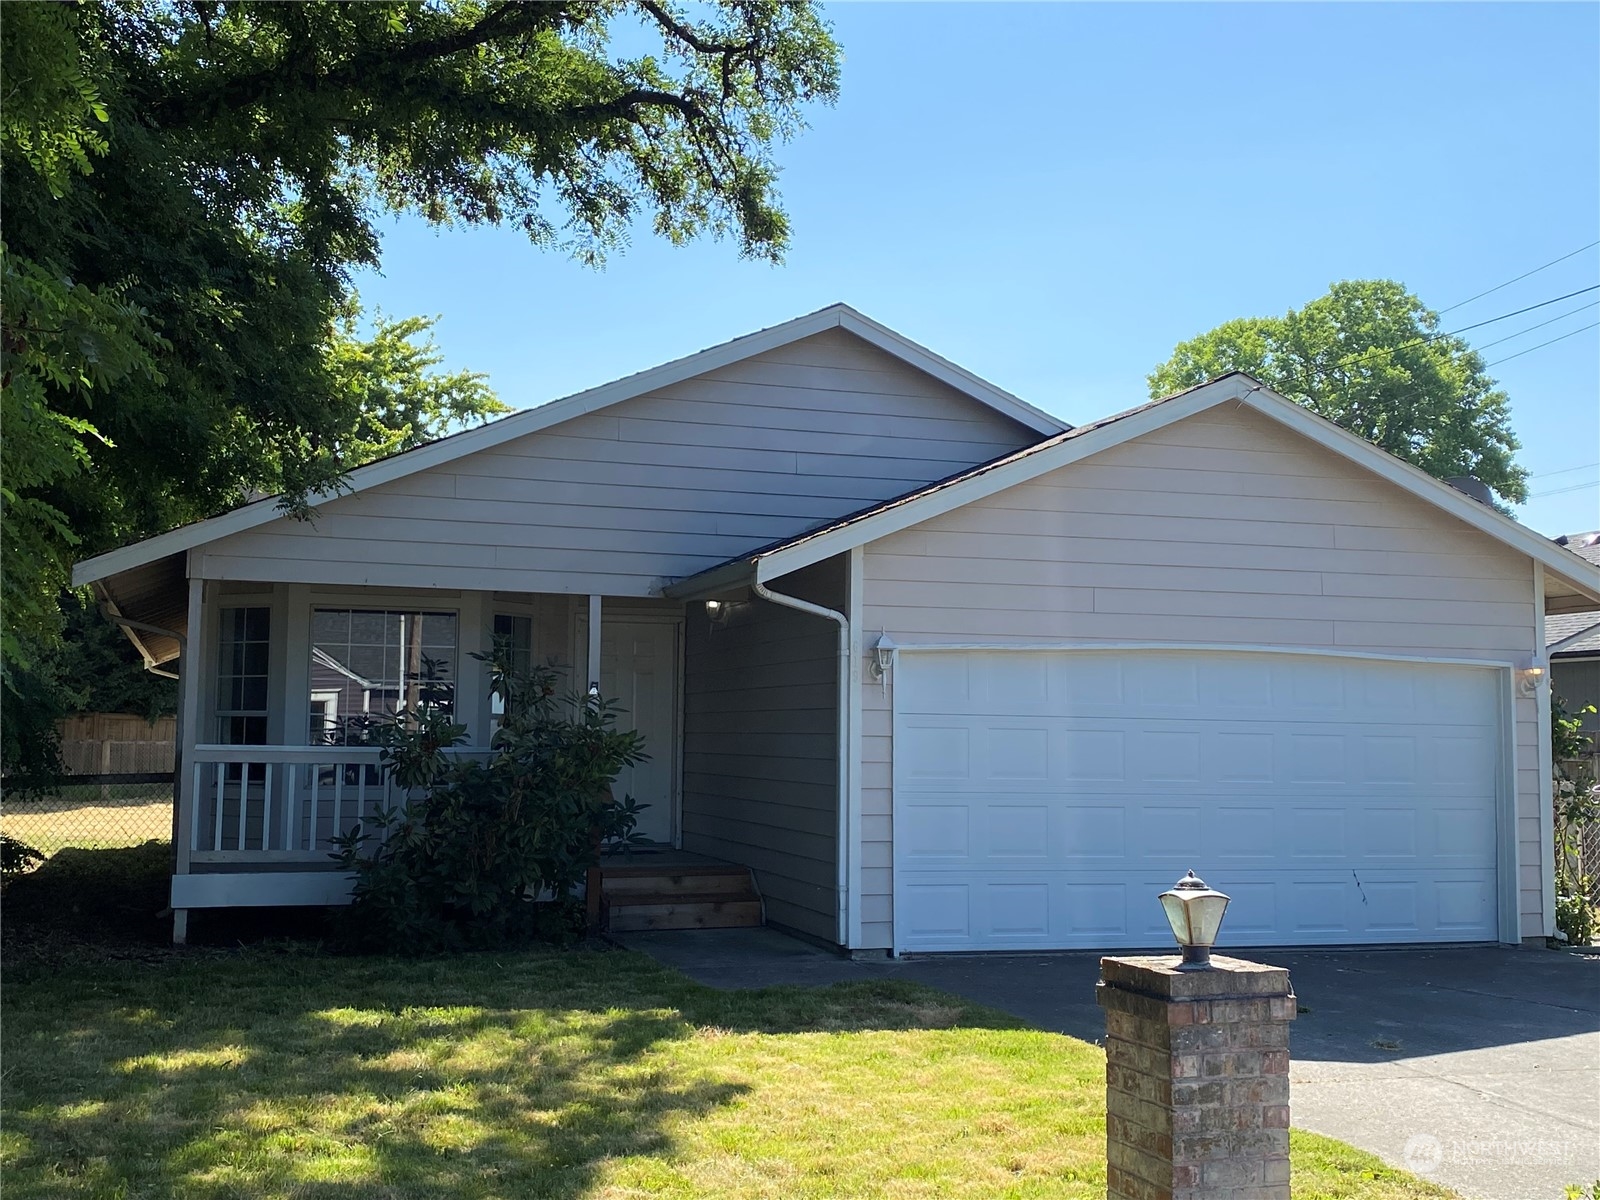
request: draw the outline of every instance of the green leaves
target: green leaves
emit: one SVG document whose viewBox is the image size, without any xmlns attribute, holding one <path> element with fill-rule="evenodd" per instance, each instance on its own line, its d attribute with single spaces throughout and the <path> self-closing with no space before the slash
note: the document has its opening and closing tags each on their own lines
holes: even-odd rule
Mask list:
<svg viewBox="0 0 1600 1200">
<path fill-rule="evenodd" d="M 5 102 L 0 109 L 0 188 L 5 196 L 6 658 L 27 658 L 21 639 L 48 639 L 55 622 L 49 610 L 72 558 L 214 514 L 261 494 L 282 493 L 285 511 L 302 516 L 353 467 L 502 411 L 481 375 L 444 371 L 426 319 L 361 321 L 349 274 L 379 262 L 378 219 L 401 211 L 441 224 L 515 224 L 535 243 L 599 263 L 645 219 L 661 237 L 733 236 L 749 256 L 781 257 L 788 228 L 776 201 L 774 147 L 804 126 L 804 106 L 836 97 L 840 50 L 811 4 L 734 0 L 687 9 L 653 0 L 531 4 L 491 0 L 367 4 L 90 0 L 10 7 L 0 29 Z"/>
<path fill-rule="evenodd" d="M 616 706 L 591 697 L 555 698 L 555 673 L 545 669 L 523 672 L 511 669 L 503 646 L 491 658 L 492 692 L 504 701 L 504 716 L 486 762 L 445 753 L 463 739 L 466 729 L 427 707 L 401 714 L 382 731 L 384 770 L 410 798 L 405 810 L 385 814 L 377 828 L 338 840 L 340 864 L 357 876 L 346 929 L 357 946 L 407 953 L 490 946 L 528 938 L 549 927 L 548 908 L 565 911 L 604 839 L 628 840 L 640 807 L 627 798 L 618 804 L 609 788 L 622 768 L 645 758 L 640 735 L 615 729 Z M 560 917 L 555 927 L 571 931 L 571 921 Z"/>
<path fill-rule="evenodd" d="M 19 156 L 43 179 L 53 197 L 63 196 L 74 176 L 92 173 L 91 157 L 106 154 L 108 146 L 103 127 L 111 119 L 96 86 L 87 76 L 77 40 L 77 12 L 72 4 L 31 4 L 6 12 L 6 35 L 0 42 L 0 78 L 5 79 L 5 97 L 0 109 L 0 141 L 7 154 Z"/>
<path fill-rule="evenodd" d="M 1400 284 L 1386 280 L 1336 282 L 1326 295 L 1280 317 L 1233 320 L 1182 344 L 1147 378 L 1152 398 L 1192 387 L 1233 370 L 1248 373 L 1279 393 L 1440 478 L 1473 474 L 1509 502 L 1526 499 L 1526 473 L 1513 459 L 1520 445 L 1510 427 L 1509 398 L 1488 375 L 1481 359 L 1464 340 L 1439 333 L 1438 317 Z"/>
<path fill-rule="evenodd" d="M 504 411 L 480 374 L 444 371 L 428 318 L 362 320 L 350 273 L 379 263 L 378 219 L 414 212 L 439 225 L 502 223 L 520 227 L 533 243 L 600 263 L 644 219 L 663 237 L 730 236 L 752 257 L 780 258 L 788 233 L 775 193 L 774 146 L 804 126 L 804 106 L 836 97 L 840 51 L 812 5 L 775 0 L 730 0 L 689 10 L 655 0 L 546 3 L 470 0 L 365 3 L 163 0 L 88 0 L 74 4 L 13 4 L 0 24 L 0 191 L 6 199 L 3 297 L 4 656 L 8 683 L 55 637 L 70 560 L 217 513 L 262 494 L 280 494 L 284 511 L 302 517 L 354 467 Z M 637 51 L 613 53 L 613 34 Z"/>
</svg>

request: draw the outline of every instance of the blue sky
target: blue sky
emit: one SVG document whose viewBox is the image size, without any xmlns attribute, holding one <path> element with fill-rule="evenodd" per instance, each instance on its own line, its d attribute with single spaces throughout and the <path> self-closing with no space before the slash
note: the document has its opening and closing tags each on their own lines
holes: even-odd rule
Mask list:
<svg viewBox="0 0 1600 1200">
<path fill-rule="evenodd" d="M 531 247 L 512 230 L 434 230 L 412 219 L 388 227 L 383 274 L 358 280 L 367 302 L 395 315 L 439 313 L 438 338 L 450 364 L 485 371 L 508 404 L 532 406 L 842 300 L 1043 408 L 1080 423 L 1144 400 L 1146 373 L 1180 341 L 1235 316 L 1281 314 L 1344 278 L 1393 277 L 1441 310 L 1600 238 L 1600 5 L 1265 5 L 854 3 L 828 6 L 846 56 L 841 101 L 813 113 L 812 129 L 779 153 L 794 242 L 783 267 L 741 260 L 728 242 L 671 248 L 643 232 L 601 272 Z M 1600 527 L 1600 332 L 1591 329 L 1493 368 L 1510 395 L 1535 498 L 1518 515 L 1547 535 Z M 1600 249 L 1592 249 L 1449 314 L 1445 328 L 1476 322 L 1600 282 Z M 1589 309 L 1484 351 L 1491 362 L 1600 319 Z M 1594 293 L 1468 334 L 1485 343 L 1597 298 Z"/>
</svg>

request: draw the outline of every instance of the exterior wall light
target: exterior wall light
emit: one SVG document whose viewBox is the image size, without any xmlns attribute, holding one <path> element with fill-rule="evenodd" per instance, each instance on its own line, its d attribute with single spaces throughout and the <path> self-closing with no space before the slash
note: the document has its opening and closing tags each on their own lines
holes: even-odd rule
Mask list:
<svg viewBox="0 0 1600 1200">
<path fill-rule="evenodd" d="M 1175 937 L 1182 950 L 1181 970 L 1198 970 L 1211 968 L 1210 953 L 1231 898 L 1225 894 L 1210 888 L 1190 870 L 1173 888 L 1160 894 L 1159 898 Z"/>
<path fill-rule="evenodd" d="M 873 647 L 870 669 L 873 679 L 884 680 L 893 664 L 898 645 L 884 632 Z"/>
<path fill-rule="evenodd" d="M 1537 696 L 1539 687 L 1545 675 L 1545 671 L 1542 665 L 1536 664 L 1516 672 L 1520 695 L 1531 698 Z"/>
<path fill-rule="evenodd" d="M 734 601 L 718 599 L 707 599 L 705 603 L 705 610 L 709 626 L 714 631 L 727 626 L 733 615 L 736 606 Z"/>
</svg>

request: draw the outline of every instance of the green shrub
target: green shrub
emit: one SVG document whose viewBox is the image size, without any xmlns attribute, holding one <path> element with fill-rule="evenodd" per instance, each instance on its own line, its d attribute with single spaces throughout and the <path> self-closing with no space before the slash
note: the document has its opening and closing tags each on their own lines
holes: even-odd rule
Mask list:
<svg viewBox="0 0 1600 1200">
<path fill-rule="evenodd" d="M 1551 736 L 1555 776 L 1553 782 L 1554 803 L 1556 928 L 1569 945 L 1592 945 L 1600 931 L 1600 913 L 1591 898 L 1597 893 L 1596 879 L 1587 871 L 1582 852 L 1584 828 L 1600 819 L 1600 793 L 1592 774 L 1593 739 L 1582 731 L 1582 716 L 1596 712 L 1592 704 L 1569 714 L 1560 698 L 1551 692 Z"/>
<path fill-rule="evenodd" d="M 34 865 L 42 861 L 45 856 L 32 846 L 6 835 L 0 834 L 0 885 L 27 871 Z"/>
<path fill-rule="evenodd" d="M 572 896 L 607 839 L 630 840 L 639 805 L 614 800 L 610 786 L 622 768 L 645 759 L 640 735 L 616 729 L 616 707 L 597 697 L 557 698 L 554 671 L 513 672 L 500 654 L 492 655 L 492 693 L 503 699 L 505 714 L 486 761 L 445 753 L 463 740 L 466 729 L 427 704 L 403 713 L 373 736 L 383 747 L 383 767 L 409 802 L 339 841 L 338 861 L 356 875 L 352 904 L 340 920 L 348 941 L 358 948 L 411 954 L 492 946 L 532 939 L 564 939 L 582 931 L 582 908 Z"/>
</svg>

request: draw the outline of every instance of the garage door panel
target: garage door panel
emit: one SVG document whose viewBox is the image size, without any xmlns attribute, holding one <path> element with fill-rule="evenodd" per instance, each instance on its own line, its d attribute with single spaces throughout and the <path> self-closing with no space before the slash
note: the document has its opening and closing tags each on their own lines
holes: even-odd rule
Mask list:
<svg viewBox="0 0 1600 1200">
<path fill-rule="evenodd" d="M 1244 865 L 1281 861 L 1315 865 L 1322 859 L 1357 867 L 1392 868 L 1402 863 L 1416 868 L 1480 866 L 1493 861 L 1496 829 L 1485 807 L 1459 803 L 1460 797 L 1448 793 L 1449 803 L 1431 811 L 1369 805 L 1361 795 L 1342 791 L 1321 799 L 1297 794 L 1242 798 L 1236 795 L 1200 795 L 1180 804 L 1158 794 L 1120 793 L 1095 796 L 991 792 L 978 797 L 949 791 L 901 799 L 898 833 L 902 858 L 911 865 L 937 860 L 958 870 L 990 862 L 1003 870 L 1005 860 L 1028 865 L 1029 860 L 1097 861 L 1129 869 L 1152 863 L 1188 865 L 1192 860 Z"/>
<path fill-rule="evenodd" d="M 1153 896 L 1191 866 L 1235 897 L 1226 929 L 1233 945 L 1494 939 L 1497 806 L 1501 737 L 1495 672 L 1464 667 L 1283 655 L 1169 652 L 902 653 L 896 677 L 895 840 L 898 945 L 907 949 L 1163 945 L 1171 938 Z"/>
<path fill-rule="evenodd" d="M 984 873 L 908 878 L 902 893 L 908 923 L 901 930 L 903 948 L 928 950 L 1167 946 L 1172 938 L 1154 896 L 1173 882 L 1168 874 L 1085 872 L 1070 875 L 1039 872 Z M 1347 873 L 1312 873 L 1297 879 L 1265 878 L 1258 872 L 1229 878 L 1232 901 L 1225 924 L 1227 945 L 1238 947 L 1304 944 L 1396 943 L 1445 940 L 1493 941 L 1493 875 L 1477 872 L 1420 882 L 1413 876 L 1364 875 L 1357 881 Z"/>
</svg>

